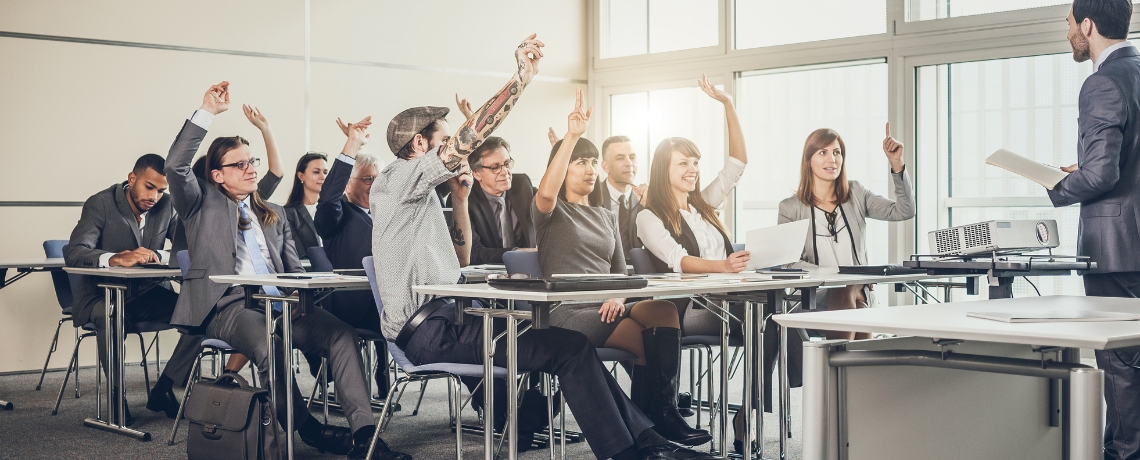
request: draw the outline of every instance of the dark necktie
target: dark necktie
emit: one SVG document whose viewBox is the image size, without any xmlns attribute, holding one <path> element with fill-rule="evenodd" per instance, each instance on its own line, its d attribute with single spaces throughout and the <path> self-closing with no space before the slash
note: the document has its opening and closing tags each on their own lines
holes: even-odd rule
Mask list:
<svg viewBox="0 0 1140 460">
<path fill-rule="evenodd" d="M 631 219 L 630 213 L 626 203 L 626 199 L 625 195 L 620 195 L 618 201 L 619 233 L 621 237 L 621 242 L 623 247 L 623 251 L 627 252 L 632 248 L 631 225 L 630 219 Z"/>
<path fill-rule="evenodd" d="M 499 210 L 498 215 L 500 235 L 502 240 L 503 248 L 513 248 L 515 243 L 513 224 L 510 210 L 504 197 L 498 197 Z"/>
</svg>

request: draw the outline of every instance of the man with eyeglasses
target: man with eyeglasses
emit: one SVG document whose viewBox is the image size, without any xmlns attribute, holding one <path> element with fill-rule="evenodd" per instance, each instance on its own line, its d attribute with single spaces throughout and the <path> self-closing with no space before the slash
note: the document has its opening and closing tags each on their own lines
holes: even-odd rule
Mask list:
<svg viewBox="0 0 1140 460">
<path fill-rule="evenodd" d="M 336 122 L 348 138 L 341 152 L 335 159 L 322 187 L 314 217 L 314 225 L 318 234 L 323 240 L 326 253 L 333 267 L 337 269 L 363 269 L 362 258 L 372 255 L 371 239 L 373 226 L 369 206 L 369 192 L 375 177 L 379 175 L 380 163 L 376 156 L 360 152 L 369 139 L 367 130 L 371 123 L 371 117 L 367 117 L 356 123 L 343 123 L 339 118 Z M 335 292 L 321 304 L 324 308 L 338 318 L 354 327 L 380 332 L 380 320 L 372 294 L 366 290 L 341 290 Z M 381 371 L 375 373 L 378 394 L 385 395 L 388 390 L 387 372 Z M 387 369 L 387 354 L 383 348 L 377 348 L 376 356 L 379 369 Z"/>
<path fill-rule="evenodd" d="M 531 180 L 524 174 L 512 174 L 514 162 L 511 156 L 509 142 L 499 137 L 493 136 L 487 138 L 468 158 L 474 180 L 468 203 L 468 208 L 472 229 L 471 264 L 502 264 L 504 252 L 521 249 L 526 250 L 535 248 L 535 232 L 529 211 L 534 198 L 534 190 Z"/>
</svg>

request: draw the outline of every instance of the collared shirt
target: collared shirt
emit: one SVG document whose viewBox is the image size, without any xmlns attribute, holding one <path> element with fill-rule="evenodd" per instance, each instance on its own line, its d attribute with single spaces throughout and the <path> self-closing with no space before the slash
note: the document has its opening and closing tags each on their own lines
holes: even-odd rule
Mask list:
<svg viewBox="0 0 1140 460">
<path fill-rule="evenodd" d="M 252 210 L 250 197 L 248 195 L 243 201 L 239 203 L 239 207 L 243 205 L 247 206 L 246 213 L 250 220 L 250 225 L 253 231 L 264 261 L 271 272 L 274 270 L 270 253 L 268 249 L 262 228 L 256 213 Z M 237 259 L 235 266 L 235 270 L 237 275 L 251 275 L 256 273 L 254 267 L 251 257 L 248 252 L 245 240 L 240 229 L 235 236 Z"/>
<path fill-rule="evenodd" d="M 684 247 L 673 238 L 662 221 L 648 209 L 643 210 L 637 214 L 637 233 L 645 247 L 655 256 L 666 263 L 677 273 L 682 273 L 681 260 L 686 256 L 694 256 L 709 260 L 723 260 L 727 257 L 724 241 L 717 227 L 708 221 L 690 206 L 679 210 L 680 214 L 693 233 L 701 254 L 688 254 Z M 702 196 L 709 205 L 719 208 L 743 175 L 746 164 L 737 159 L 730 157 L 716 178 L 702 190 Z"/>
<path fill-rule="evenodd" d="M 381 170 L 370 191 L 370 203 L 373 219 L 373 252 L 379 293 L 384 305 L 381 320 L 381 331 L 388 340 L 395 340 L 405 323 L 426 303 L 433 300 L 434 296 L 416 293 L 412 287 L 422 285 L 457 284 L 461 275 L 460 266 L 440 201 L 435 192 L 436 186 L 457 175 L 446 168 L 440 159 L 436 148 L 414 159 L 393 161 Z M 472 244 L 469 238 L 464 244 Z"/>
<path fill-rule="evenodd" d="M 105 268 L 110 266 L 109 263 L 110 258 L 117 254 L 109 252 L 108 253 L 102 254 L 99 259 L 99 267 Z M 138 220 L 139 231 L 140 236 L 145 235 L 146 221 L 147 212 L 144 212 L 139 215 Z M 159 256 L 159 263 L 164 264 L 169 264 L 169 252 L 164 250 L 155 250 L 155 254 Z M 124 194 L 129 193 L 129 185 L 124 185 L 123 188 Z"/>
<path fill-rule="evenodd" d="M 1098 71 L 1101 66 L 1110 55 L 1115 51 L 1122 48 L 1127 47 L 1132 47 L 1133 45 L 1130 41 L 1125 40 L 1110 46 L 1103 51 L 1099 56 L 1095 64 L 1094 72 Z"/>
<path fill-rule="evenodd" d="M 618 198 L 624 195 L 627 209 L 632 208 L 631 200 L 633 188 L 632 186 L 628 187 L 626 192 L 620 192 L 612 185 L 608 179 L 605 182 L 609 193 L 610 201 L 607 205 L 608 209 L 616 215 L 618 214 L 620 207 Z"/>
<path fill-rule="evenodd" d="M 497 219 L 501 219 L 502 210 L 506 205 L 506 192 L 499 196 L 492 195 L 481 186 L 477 188 L 484 196 L 490 205 L 493 214 Z M 511 228 L 513 229 L 517 227 L 518 221 L 517 215 L 513 209 L 511 209 Z M 502 240 L 504 235 L 499 235 Z M 496 229 L 501 232 L 501 228 Z"/>
</svg>

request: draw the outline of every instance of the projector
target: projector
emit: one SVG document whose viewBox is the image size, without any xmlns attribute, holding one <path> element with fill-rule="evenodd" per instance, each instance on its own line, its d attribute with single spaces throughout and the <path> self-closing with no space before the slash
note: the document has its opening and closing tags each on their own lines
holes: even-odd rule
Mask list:
<svg viewBox="0 0 1140 460">
<path fill-rule="evenodd" d="M 967 255 L 991 253 L 1011 253 L 1030 252 L 1059 246 L 1059 239 L 1057 233 L 1057 224 L 1055 220 L 993 220 L 933 231 L 928 233 L 929 247 L 934 255 Z"/>
</svg>

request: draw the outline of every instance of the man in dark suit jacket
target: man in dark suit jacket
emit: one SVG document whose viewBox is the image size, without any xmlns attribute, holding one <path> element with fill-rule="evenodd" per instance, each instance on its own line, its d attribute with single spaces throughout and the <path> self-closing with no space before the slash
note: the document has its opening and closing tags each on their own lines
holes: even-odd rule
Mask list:
<svg viewBox="0 0 1140 460">
<path fill-rule="evenodd" d="M 173 317 L 173 323 L 204 331 L 208 337 L 223 340 L 254 363 L 266 383 L 269 379 L 269 352 L 265 328 L 266 312 L 254 305 L 246 305 L 244 287 L 211 282 L 212 275 L 303 272 L 281 206 L 264 202 L 256 193 L 256 162 L 245 140 L 237 136 L 216 138 L 207 150 L 206 179 L 200 179 L 191 173 L 190 163 L 215 115 L 225 111 L 229 104 L 228 81 L 211 87 L 203 97 L 203 104 L 183 126 L 170 150 L 166 171 L 174 204 L 185 225 L 191 265 L 187 271 Z M 376 427 L 364 381 L 362 360 L 357 347 L 358 337 L 354 329 L 322 309 L 316 308 L 296 315 L 293 321 L 293 344 L 299 350 L 328 358 L 331 372 L 337 383 L 338 399 L 351 428 L 323 425 L 310 414 L 295 383 L 290 389 L 277 384 L 275 397 L 278 420 L 284 425 L 291 416 L 302 440 L 313 447 L 354 458 L 363 458 Z M 391 452 L 382 442 L 378 446 L 382 459 L 411 459 L 407 455 Z M 283 363 L 285 351 L 279 337 L 273 339 L 276 363 Z M 278 365 L 274 368 L 277 381 L 284 382 L 285 366 Z M 293 407 L 286 406 L 286 391 L 293 391 Z M 280 294 L 279 288 L 265 287 L 265 293 Z"/>
<path fill-rule="evenodd" d="M 370 154 L 359 153 L 367 138 L 366 130 L 370 124 L 370 117 L 360 122 L 342 125 L 348 137 L 341 154 L 335 159 L 321 190 L 314 221 L 317 232 L 323 240 L 326 254 L 335 269 L 363 269 L 362 259 L 372 255 L 371 238 L 373 229 L 369 206 L 369 192 L 375 177 L 379 175 L 380 165 L 378 158 Z M 380 333 L 380 319 L 372 294 L 366 290 L 336 291 L 323 304 L 324 308 L 338 318 L 356 328 L 367 329 Z M 379 371 L 375 372 L 378 394 L 386 394 L 388 390 L 387 357 L 386 348 L 377 347 L 376 355 Z"/>
<path fill-rule="evenodd" d="M 1081 204 L 1077 254 L 1091 257 L 1098 267 L 1084 274 L 1083 280 L 1087 296 L 1140 297 L 1140 261 L 1130 249 L 1140 246 L 1140 145 L 1140 52 L 1126 40 L 1132 9 L 1130 0 L 1076 0 L 1068 17 L 1070 40 L 1077 62 L 1093 60 L 1097 68 L 1083 83 L 1079 97 L 1077 164 L 1062 169 L 1071 173 L 1047 193 L 1055 206 Z M 1096 351 L 1097 367 L 1104 370 L 1107 408 L 1104 447 L 1105 459 L 1132 459 L 1140 457 L 1140 349 Z"/>
<path fill-rule="evenodd" d="M 473 233 L 471 253 L 471 264 L 503 264 L 503 253 L 517 249 L 536 247 L 536 234 L 530 215 L 530 208 L 534 198 L 534 187 L 526 174 L 512 174 L 514 161 L 511 157 L 509 143 L 500 137 L 490 136 L 468 158 L 474 180 L 469 200 L 469 213 Z"/>
<path fill-rule="evenodd" d="M 594 190 L 589 197 L 591 205 L 604 207 L 611 210 L 618 218 L 619 230 L 627 261 L 631 260 L 629 253 L 630 249 L 643 247 L 637 235 L 636 216 L 643 209 L 642 200 L 646 195 L 646 185 L 634 186 L 637 169 L 637 155 L 633 150 L 629 137 L 617 135 L 606 139 L 602 145 L 602 169 L 608 174 L 605 180 L 596 184 Z"/>
<path fill-rule="evenodd" d="M 90 197 L 83 205 L 81 217 L 63 251 L 66 263 L 69 267 L 128 267 L 149 263 L 167 263 L 170 254 L 162 249 L 174 232 L 174 213 L 170 198 L 165 192 L 168 185 L 164 173 L 164 159 L 156 154 L 145 154 L 137 160 L 126 182 L 116 184 Z M 185 382 L 200 343 L 200 338 L 182 335 L 162 374 L 149 395 L 148 409 L 165 412 L 171 419 L 176 415 L 179 404 L 172 391 L 174 382 Z M 97 287 L 96 277 L 83 275 L 74 287 L 75 295 L 73 318 L 76 328 L 90 322 L 95 323 L 100 361 L 105 371 L 107 365 L 105 340 L 106 314 L 104 290 Z M 125 317 L 128 333 L 136 322 L 169 322 L 178 296 L 165 284 L 127 298 Z M 128 411 L 125 417 L 129 425 L 131 418 Z"/>
</svg>

